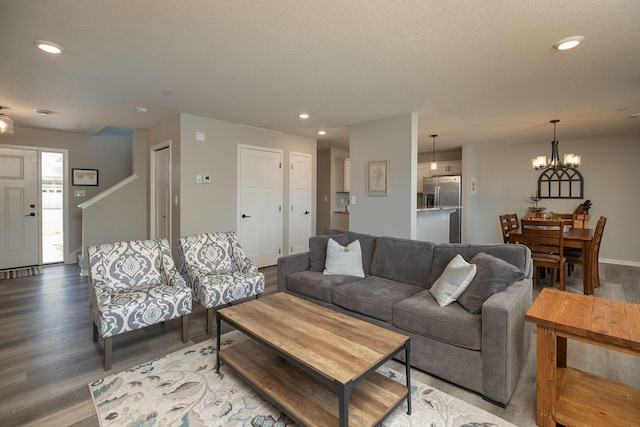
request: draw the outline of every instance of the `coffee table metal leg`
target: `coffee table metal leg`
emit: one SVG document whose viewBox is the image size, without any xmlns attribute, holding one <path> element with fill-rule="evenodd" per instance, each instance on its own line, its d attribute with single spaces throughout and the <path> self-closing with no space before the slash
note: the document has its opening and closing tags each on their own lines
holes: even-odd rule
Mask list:
<svg viewBox="0 0 640 427">
<path fill-rule="evenodd" d="M 406 359 L 405 363 L 406 373 L 407 397 L 407 401 L 408 409 L 407 414 L 410 416 L 412 411 L 411 406 L 411 391 L 410 368 L 410 342 L 408 339 L 405 345 L 405 353 Z"/>
<path fill-rule="evenodd" d="M 353 383 L 349 382 L 339 387 L 338 400 L 339 398 L 339 423 L 340 427 L 348 427 L 349 415 L 349 399 L 351 391 L 353 387 Z"/>
<path fill-rule="evenodd" d="M 220 338 L 221 340 L 221 319 L 220 315 L 217 311 L 216 314 L 216 373 L 220 373 L 220 361 L 219 354 L 221 347 Z"/>
</svg>

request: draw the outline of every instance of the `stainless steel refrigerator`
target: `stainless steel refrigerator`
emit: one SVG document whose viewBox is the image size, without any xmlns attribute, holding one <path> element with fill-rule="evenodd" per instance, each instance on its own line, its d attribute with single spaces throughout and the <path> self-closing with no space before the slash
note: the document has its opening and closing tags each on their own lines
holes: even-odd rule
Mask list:
<svg viewBox="0 0 640 427">
<path fill-rule="evenodd" d="M 449 243 L 461 243 L 461 175 L 452 175 L 450 176 L 423 177 L 423 188 L 424 206 L 427 208 L 451 208 L 455 207 L 456 211 L 451 214 L 449 224 L 450 228 L 449 233 Z"/>
</svg>

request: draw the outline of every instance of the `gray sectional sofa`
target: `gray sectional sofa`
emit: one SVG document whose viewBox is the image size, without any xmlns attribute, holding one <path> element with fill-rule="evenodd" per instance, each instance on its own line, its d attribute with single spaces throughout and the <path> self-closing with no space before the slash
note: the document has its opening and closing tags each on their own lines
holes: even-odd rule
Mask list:
<svg viewBox="0 0 640 427">
<path fill-rule="evenodd" d="M 380 237 L 339 230 L 327 230 L 326 235 L 311 237 L 310 252 L 281 257 L 277 264 L 278 289 L 397 332 L 407 335 L 411 338 L 411 366 L 481 394 L 486 399 L 503 407 L 508 403 L 518 380 L 529 349 L 529 325 L 524 322 L 524 314 L 532 302 L 532 268 L 530 252 L 525 245 L 487 245 L 441 244 L 388 237 Z M 457 301 L 441 308 L 428 290 L 440 276 L 455 255 L 460 254 L 468 262 L 481 252 L 506 262 L 512 266 L 501 265 L 503 270 L 508 270 L 515 266 L 521 274 L 518 280 L 492 295 L 481 304 L 481 313 L 473 314 Z M 323 275 L 327 243 L 329 237 L 344 246 L 356 240 L 360 241 L 364 278 L 340 275 Z M 498 268 L 484 273 L 483 279 L 500 272 Z"/>
</svg>

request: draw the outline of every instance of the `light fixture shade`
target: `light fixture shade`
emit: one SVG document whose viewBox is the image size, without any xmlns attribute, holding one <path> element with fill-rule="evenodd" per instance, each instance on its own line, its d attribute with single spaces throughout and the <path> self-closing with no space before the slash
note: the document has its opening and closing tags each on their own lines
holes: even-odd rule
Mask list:
<svg viewBox="0 0 640 427">
<path fill-rule="evenodd" d="M 433 171 L 437 170 L 437 162 L 433 161 L 432 163 L 431 161 L 430 169 Z"/>
<path fill-rule="evenodd" d="M 570 154 L 564 154 L 564 164 L 568 166 L 575 167 L 581 166 L 580 165 L 581 161 L 581 157 L 580 155 L 576 155 L 572 153 L 568 153 Z"/>
<path fill-rule="evenodd" d="M 547 166 L 547 157 L 545 156 L 538 156 L 532 159 L 532 167 L 537 170 L 546 168 Z"/>
<path fill-rule="evenodd" d="M 0 134 L 12 134 L 14 133 L 13 124 L 13 120 L 7 116 L 3 114 L 0 113 Z"/>
</svg>

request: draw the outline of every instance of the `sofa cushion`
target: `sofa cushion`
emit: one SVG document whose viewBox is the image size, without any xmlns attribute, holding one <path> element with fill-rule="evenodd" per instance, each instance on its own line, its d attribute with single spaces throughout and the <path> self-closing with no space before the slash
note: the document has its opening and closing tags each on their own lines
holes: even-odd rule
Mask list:
<svg viewBox="0 0 640 427">
<path fill-rule="evenodd" d="M 370 271 L 371 275 L 426 288 L 430 286 L 431 282 L 431 265 L 434 243 L 389 237 L 377 237 Z M 455 254 L 447 259 L 447 263 Z"/>
<path fill-rule="evenodd" d="M 425 290 L 401 301 L 393 306 L 393 326 L 405 330 L 443 342 L 449 343 L 457 346 L 473 350 L 480 350 L 482 341 L 482 316 L 471 314 L 456 302 L 445 307 L 440 307 L 429 291 Z"/>
<path fill-rule="evenodd" d="M 325 268 L 327 244 L 330 237 L 343 246 L 349 244 L 346 232 L 341 234 L 334 234 L 330 236 L 327 235 L 313 236 L 309 238 L 310 271 L 315 272 L 322 272 Z"/>
<path fill-rule="evenodd" d="M 361 279 L 351 276 L 326 276 L 319 272 L 302 271 L 289 274 L 286 279 L 287 290 L 302 295 L 312 297 L 325 302 L 331 303 L 333 300 L 333 289 L 336 287 L 352 281 Z"/>
<path fill-rule="evenodd" d="M 323 275 L 341 275 L 354 276 L 364 278 L 365 276 L 362 266 L 362 253 L 360 243 L 357 239 L 345 246 L 339 245 L 334 239 L 329 238 L 327 246 L 327 255 Z"/>
<path fill-rule="evenodd" d="M 451 260 L 444 271 L 430 289 L 430 292 L 441 307 L 447 306 L 456 300 L 466 289 L 476 274 L 476 265 L 467 263 L 459 253 Z"/>
<path fill-rule="evenodd" d="M 460 254 L 466 261 L 470 261 L 474 256 L 481 252 L 488 254 L 501 259 L 515 266 L 523 271 L 527 271 L 528 266 L 526 261 L 531 258 L 527 255 L 528 249 L 525 245 L 503 244 L 477 245 L 479 244 L 439 244 L 434 247 L 431 275 L 431 280 L 434 281 L 442 274 L 448 263 L 455 255 Z"/>
<path fill-rule="evenodd" d="M 421 287 L 373 276 L 367 278 L 337 286 L 333 291 L 333 303 L 345 309 L 391 323 L 392 317 L 392 308 L 398 302 L 423 290 Z"/>
<path fill-rule="evenodd" d="M 349 242 L 354 242 L 352 241 L 359 240 L 362 252 L 362 260 L 363 268 L 365 275 L 369 275 L 374 251 L 375 248 L 376 236 L 360 233 L 349 231 L 348 234 L 348 238 Z"/>
<path fill-rule="evenodd" d="M 524 271 L 501 259 L 485 253 L 481 251 L 471 259 L 471 263 L 476 264 L 477 268 L 476 275 L 465 291 L 458 299 L 459 304 L 466 308 L 470 313 L 474 314 L 481 313 L 483 303 L 492 295 L 505 289 L 517 281 L 523 279 L 525 275 Z"/>
</svg>

